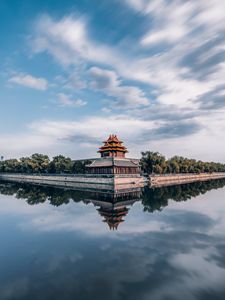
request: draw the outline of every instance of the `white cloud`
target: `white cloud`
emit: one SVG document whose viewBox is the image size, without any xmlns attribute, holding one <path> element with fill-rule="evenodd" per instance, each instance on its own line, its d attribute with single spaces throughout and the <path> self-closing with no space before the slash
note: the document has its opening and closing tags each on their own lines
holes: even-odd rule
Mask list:
<svg viewBox="0 0 225 300">
<path fill-rule="evenodd" d="M 129 74 L 138 80 L 154 85 L 159 92 L 160 96 L 156 98 L 159 102 L 166 104 L 174 104 L 181 107 L 194 105 L 189 100 L 210 91 L 217 85 L 224 81 L 222 74 L 224 74 L 224 70 L 223 61 L 219 62 L 218 59 L 225 47 L 224 30 L 224 19 L 222 11 L 225 9 L 225 4 L 219 0 L 215 1 L 210 0 L 192 1 L 187 2 L 175 0 L 169 2 L 164 0 L 159 1 L 157 0 L 127 0 L 127 3 L 134 9 L 149 18 L 149 25 L 146 21 L 146 32 L 140 39 L 140 45 L 145 49 L 149 51 L 155 46 L 163 42 L 164 50 L 155 55 L 132 61 L 132 64 L 127 66 L 127 72 L 123 76 L 129 76 Z M 190 53 L 194 53 L 189 61 L 185 62 L 185 60 Z M 213 68 L 207 69 L 209 63 L 213 64 L 213 58 L 215 61 Z M 196 70 L 191 69 L 196 65 Z M 211 47 L 206 43 L 212 43 Z M 219 41 L 216 43 L 216 37 Z"/>
<path fill-rule="evenodd" d="M 108 107 L 104 107 L 100 110 L 104 113 L 108 113 L 107 114 L 111 112 L 111 109 L 107 108 Z"/>
<path fill-rule="evenodd" d="M 11 77 L 8 81 L 10 83 L 12 83 L 24 86 L 35 89 L 42 90 L 46 90 L 48 86 L 48 81 L 45 79 L 32 76 L 33 75 L 19 73 Z"/>
<path fill-rule="evenodd" d="M 163 5 L 158 3 L 158 5 L 154 7 L 154 10 L 149 11 L 154 14 L 155 24 L 155 28 L 153 28 L 141 41 L 143 45 L 148 45 L 152 43 L 157 43 L 164 42 L 173 43 L 181 39 L 186 35 L 192 30 L 192 26 L 190 26 L 189 21 L 191 18 L 194 9 L 191 2 L 182 3 L 181 2 L 179 6 L 175 1 L 169 4 L 164 3 Z"/>
<path fill-rule="evenodd" d="M 111 106 L 118 107 L 136 107 L 141 105 L 145 106 L 149 104 L 149 100 L 146 97 L 143 91 L 139 88 L 134 86 L 130 86 L 122 85 L 122 81 L 118 78 L 117 74 L 113 71 L 97 68 L 99 67 L 92 67 L 89 71 L 92 80 L 91 84 L 93 88 L 104 92 L 108 96 L 115 98 L 115 102 Z"/>
<path fill-rule="evenodd" d="M 89 31 L 89 25 L 85 18 L 79 18 L 72 16 L 66 16 L 58 21 L 46 15 L 36 22 L 36 31 L 31 40 L 34 53 L 46 52 L 53 56 L 57 61 L 73 73 L 80 67 L 82 71 L 82 80 L 86 76 L 92 76 L 92 86 L 99 94 L 103 93 L 112 101 L 110 118 L 89 117 L 73 122 L 43 122 L 45 128 L 40 132 L 42 126 L 39 122 L 31 124 L 34 134 L 41 134 L 45 135 L 44 131 L 48 127 L 47 131 L 58 143 L 57 134 L 62 139 L 68 136 L 86 135 L 95 140 L 103 138 L 111 132 L 117 133 L 129 142 L 136 139 L 147 131 L 166 125 L 165 120 L 152 121 L 152 113 L 142 121 L 138 120 L 134 112 L 128 109 L 138 107 L 140 116 L 148 104 L 147 94 L 154 94 L 154 102 L 160 110 L 166 113 L 170 105 L 174 106 L 178 112 L 187 111 L 199 114 L 195 119 L 190 119 L 185 123 L 199 121 L 205 130 L 190 137 L 179 138 L 164 142 L 165 138 L 155 141 L 150 136 L 146 135 L 146 142 L 134 146 L 136 154 L 140 150 L 153 148 L 169 155 L 178 153 L 191 156 L 202 156 L 206 161 L 216 150 L 219 159 L 224 160 L 222 150 L 224 146 L 223 140 L 224 120 L 217 117 L 217 112 L 211 111 L 208 115 L 202 111 L 199 103 L 191 101 L 213 90 L 220 84 L 224 84 L 225 66 L 222 54 L 225 48 L 223 11 L 225 4 L 218 0 L 181 1 L 177 0 L 170 1 L 158 0 L 127 0 L 130 6 L 139 12 L 139 18 L 142 14 L 147 30 L 136 42 L 131 45 L 124 35 L 124 41 L 114 46 L 105 44 L 95 40 Z M 117 107 L 126 109 L 126 116 L 114 116 L 112 110 Z M 61 96 L 61 101 L 65 105 L 71 105 L 72 96 Z M 162 42 L 164 47 L 158 47 Z M 49 131 L 55 132 L 52 136 Z M 133 82 L 128 84 L 128 80 Z M 128 50 L 132 47 L 132 51 Z"/>
<path fill-rule="evenodd" d="M 67 16 L 59 21 L 55 21 L 47 15 L 41 17 L 36 24 L 37 35 L 32 41 L 32 46 L 34 53 L 46 51 L 50 53 L 59 61 L 64 65 L 68 65 L 72 63 L 79 64 L 80 62 L 80 58 L 90 61 L 93 61 L 101 63 L 107 61 L 115 61 L 114 56 L 115 52 L 109 47 L 96 43 L 89 38 L 85 18 L 75 18 L 71 16 Z"/>
<path fill-rule="evenodd" d="M 217 161 L 224 161 L 224 132 L 225 128 L 224 113 L 219 113 L 216 119 L 213 114 L 210 118 L 207 113 L 205 117 L 201 117 L 200 124 L 205 129 L 201 131 L 194 131 L 195 135 L 181 134 L 185 130 L 183 122 L 179 125 L 179 123 L 167 122 L 160 120 L 137 119 L 136 116 L 122 115 L 117 116 L 112 114 L 104 115 L 100 117 L 95 116 L 79 118 L 75 121 L 43 120 L 39 120 L 30 124 L 26 133 L 14 135 L 1 135 L 1 153 L 5 158 L 26 156 L 36 152 L 42 153 L 46 153 L 51 156 L 61 153 L 74 158 L 80 158 L 97 157 L 96 152 L 102 141 L 111 133 L 115 133 L 124 141 L 130 152 L 127 156 L 134 157 L 139 157 L 141 151 L 149 150 L 158 151 L 170 157 L 176 154 L 203 160 L 215 161 L 215 152 Z M 184 124 L 192 126 L 195 120 L 191 119 Z M 168 131 L 168 136 L 172 134 L 172 138 L 165 137 Z"/>
<path fill-rule="evenodd" d="M 87 103 L 87 102 L 81 99 L 72 100 L 69 96 L 63 93 L 60 93 L 56 96 L 58 96 L 59 102 L 61 106 L 77 107 L 81 107 L 86 105 Z"/>
<path fill-rule="evenodd" d="M 135 57 L 120 46 L 118 47 L 110 47 L 95 41 L 89 36 L 87 24 L 84 18 L 76 18 L 71 16 L 67 16 L 57 22 L 48 16 L 42 17 L 37 23 L 37 33 L 32 42 L 34 52 L 49 52 L 62 64 L 77 65 L 83 62 L 89 62 L 100 63 L 112 67 L 122 79 L 131 79 L 155 86 L 161 94 L 164 103 L 168 97 L 168 103 L 174 102 L 174 104 L 183 106 L 189 104 L 188 100 L 208 91 L 215 85 L 215 73 L 219 72 L 219 65 L 218 70 L 214 70 L 213 77 L 213 82 L 208 80 L 203 82 L 196 79 L 190 72 L 189 66 L 180 66 L 180 62 L 187 54 L 203 45 L 207 40 L 220 33 L 222 26 L 218 27 L 221 14 L 215 13 L 220 9 L 218 1 L 213 5 L 212 1 L 187 2 L 177 1 L 173 1 L 169 3 L 166 1 L 134 1 L 127 1 L 132 6 L 151 18 L 153 25 L 141 39 L 140 44 L 132 45 L 137 51 L 139 46 L 166 41 L 171 42 L 172 46 L 168 51 L 159 53 L 158 55 L 144 57 L 139 55 Z M 210 12 L 210 8 L 214 13 L 213 22 L 207 23 L 206 15 Z M 201 30 L 197 29 L 202 25 L 206 26 Z M 215 5 L 218 9 L 213 8 Z M 193 31 L 194 35 L 190 35 Z"/>
<path fill-rule="evenodd" d="M 46 15 L 37 21 L 37 32 L 32 42 L 34 52 L 48 52 L 61 63 L 67 65 L 77 65 L 89 62 L 94 63 L 100 63 L 110 67 L 112 70 L 102 70 L 105 80 L 112 80 L 108 82 L 110 88 L 105 89 L 109 96 L 117 98 L 118 104 L 122 100 L 120 108 L 126 108 L 129 101 L 133 105 L 146 105 L 148 101 L 142 89 L 136 86 L 127 86 L 120 84 L 125 79 L 134 80 L 148 85 L 151 91 L 153 87 L 158 95 L 154 100 L 164 104 L 174 104 L 180 107 L 192 107 L 193 103 L 189 99 L 194 99 L 200 95 L 209 91 L 222 80 L 220 75 L 224 73 L 224 67 L 219 63 L 205 81 L 197 79 L 191 72 L 190 64 L 182 65 L 181 62 L 191 51 L 198 50 L 209 39 L 214 35 L 220 33 L 221 28 L 217 25 L 209 26 L 205 29 L 198 31 L 202 17 L 199 15 L 208 7 L 201 1 L 199 5 L 194 2 L 185 3 L 178 1 L 174 1 L 169 4 L 165 1 L 132 1 L 131 5 L 143 13 L 152 17 L 153 25 L 150 32 L 145 34 L 138 44 L 132 46 L 137 50 L 145 44 L 157 43 L 166 40 L 172 43 L 171 47 L 167 51 L 151 56 L 134 56 L 121 46 L 117 47 L 109 47 L 93 40 L 89 35 L 87 24 L 84 18 L 77 18 L 70 16 L 66 16 L 58 22 Z M 94 69 L 96 76 L 103 76 L 99 70 Z M 98 89 L 102 89 L 99 82 L 96 86 Z M 194 35 L 190 35 L 193 31 Z M 102 80 L 101 84 L 105 84 Z"/>
</svg>

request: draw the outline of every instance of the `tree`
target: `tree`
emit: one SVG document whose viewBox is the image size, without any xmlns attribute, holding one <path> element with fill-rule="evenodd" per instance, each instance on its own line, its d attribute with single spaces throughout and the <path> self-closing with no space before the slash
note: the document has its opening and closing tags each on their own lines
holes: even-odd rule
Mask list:
<svg viewBox="0 0 225 300">
<path fill-rule="evenodd" d="M 145 173 L 150 174 L 154 172 L 157 173 L 162 173 L 165 168 L 166 170 L 166 163 L 165 165 L 166 160 L 164 156 L 157 152 L 145 151 L 147 152 L 142 152 L 142 157 L 140 163 L 142 169 Z"/>
<path fill-rule="evenodd" d="M 82 161 L 74 161 L 73 166 L 73 173 L 82 174 L 84 174 L 86 170 L 86 165 L 92 164 L 90 163 L 93 161 L 89 160 L 86 160 Z"/>
<path fill-rule="evenodd" d="M 0 172 L 4 172 L 11 173 L 17 172 L 16 173 L 20 171 L 20 162 L 16 159 L 10 159 L 0 162 Z"/>
<path fill-rule="evenodd" d="M 73 163 L 71 159 L 62 155 L 59 155 L 52 158 L 54 159 L 50 162 L 49 167 L 49 172 L 52 173 L 72 173 L 73 165 Z"/>
<path fill-rule="evenodd" d="M 36 153 L 31 156 L 31 162 L 32 168 L 34 172 L 46 173 L 48 169 L 50 161 L 49 157 L 46 155 Z"/>
</svg>

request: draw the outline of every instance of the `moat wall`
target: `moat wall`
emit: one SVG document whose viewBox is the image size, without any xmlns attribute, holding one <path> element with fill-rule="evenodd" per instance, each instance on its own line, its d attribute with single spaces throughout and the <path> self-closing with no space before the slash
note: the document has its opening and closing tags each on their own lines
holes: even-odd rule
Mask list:
<svg viewBox="0 0 225 300">
<path fill-rule="evenodd" d="M 182 184 L 200 181 L 204 181 L 216 179 L 225 178 L 225 172 L 217 172 L 212 173 L 207 173 L 193 174 L 189 173 L 185 174 L 176 174 L 156 175 L 151 175 L 149 176 L 149 180 L 150 186 L 158 187 L 162 186 L 171 185 Z"/>
<path fill-rule="evenodd" d="M 0 180 L 20 182 L 26 182 L 36 184 L 46 185 L 50 185 L 62 187 L 68 187 L 76 189 L 89 190 L 115 190 L 113 191 L 122 190 L 139 187 L 142 187 L 149 184 L 150 186 L 155 187 L 189 183 L 199 181 L 203 181 L 216 179 L 225 178 L 225 172 L 223 173 L 212 173 L 190 174 L 177 174 L 155 175 L 150 175 L 147 179 L 139 175 L 94 175 L 88 174 L 60 175 L 55 175 L 47 174 L 49 175 L 31 174 L 12 174 L 0 173 Z"/>
<path fill-rule="evenodd" d="M 0 173 L 0 180 L 12 181 L 19 182 L 25 182 L 37 184 L 47 185 L 51 185 L 63 187 L 69 187 L 77 189 L 94 190 L 117 190 L 126 189 L 143 186 L 144 179 L 139 175 L 92 175 L 90 174 L 60 175 L 22 174 L 6 174 Z"/>
</svg>

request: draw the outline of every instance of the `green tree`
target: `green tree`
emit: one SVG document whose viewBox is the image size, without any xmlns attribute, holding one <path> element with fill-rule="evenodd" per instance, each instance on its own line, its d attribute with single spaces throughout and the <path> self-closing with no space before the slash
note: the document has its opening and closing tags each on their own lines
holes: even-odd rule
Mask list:
<svg viewBox="0 0 225 300">
<path fill-rule="evenodd" d="M 140 163 L 141 167 L 144 172 L 148 174 L 155 173 L 163 173 L 163 170 L 166 169 L 166 163 L 165 165 L 166 160 L 164 156 L 157 152 L 145 151 L 147 152 L 142 152 L 142 157 Z"/>
<path fill-rule="evenodd" d="M 81 173 L 79 174 L 84 174 L 86 170 L 86 165 L 92 164 L 90 163 L 93 162 L 89 160 L 86 160 L 82 161 L 74 161 L 73 166 L 73 173 L 77 174 Z"/>
<path fill-rule="evenodd" d="M 50 162 L 49 167 L 49 172 L 52 173 L 72 173 L 73 167 L 73 163 L 71 159 L 62 155 L 59 155 L 52 158 L 54 159 Z"/>
</svg>

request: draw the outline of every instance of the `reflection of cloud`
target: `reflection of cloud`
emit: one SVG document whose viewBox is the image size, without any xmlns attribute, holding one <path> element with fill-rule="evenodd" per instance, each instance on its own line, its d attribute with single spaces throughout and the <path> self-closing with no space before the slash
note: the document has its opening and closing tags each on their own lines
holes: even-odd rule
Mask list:
<svg viewBox="0 0 225 300">
<path fill-rule="evenodd" d="M 202 291 L 202 295 L 212 294 L 210 295 L 214 295 L 215 291 L 216 293 L 224 290 L 225 269 L 217 265 L 212 257 L 218 253 L 214 249 L 208 248 L 205 250 L 194 250 L 188 253 L 179 254 L 173 257 L 170 262 L 172 266 L 184 272 L 184 274 L 181 279 L 177 287 L 172 290 L 169 286 L 164 289 L 164 294 L 173 297 L 173 299 L 179 299 L 177 296 L 177 290 L 181 290 L 179 291 L 182 292 L 182 290 L 186 290 L 186 299 L 197 299 L 197 297 L 193 295 Z M 162 295 L 163 291 L 160 294 Z"/>
<path fill-rule="evenodd" d="M 22 298 L 28 293 L 29 289 L 29 277 L 24 275 L 24 277 L 20 278 L 8 283 L 2 287 L 0 286 L 1 299 L 4 300 L 8 300 L 15 299 L 15 297 L 23 299 Z"/>
<path fill-rule="evenodd" d="M 82 294 L 83 299 L 122 299 L 141 300 L 149 299 L 160 300 L 170 297 L 175 300 L 182 299 L 195 300 L 203 297 L 208 293 L 218 293 L 222 290 L 225 277 L 225 271 L 223 263 L 224 251 L 219 248 L 225 243 L 224 232 L 224 227 L 219 228 L 223 231 L 213 231 L 221 222 L 221 218 L 225 210 L 225 204 L 223 200 L 224 189 L 213 191 L 185 202 L 178 202 L 170 201 L 168 206 L 161 212 L 151 213 L 143 213 L 141 202 L 136 202 L 131 208 L 124 222 L 119 228 L 118 232 L 110 232 L 105 224 L 101 222 L 101 218 L 93 204 L 72 203 L 58 207 L 50 206 L 47 202 L 43 204 L 30 206 L 21 199 L 15 199 L 11 196 L 1 196 L 0 215 L 6 215 L 9 221 L 17 215 L 16 224 L 18 239 L 13 239 L 13 235 L 9 234 L 12 239 L 12 246 L 18 249 L 17 243 L 25 245 L 21 250 L 17 252 L 17 259 L 13 264 L 9 264 L 12 275 L 9 283 L 5 281 L 4 286 L 0 284 L 0 293 L 5 296 L 4 300 L 12 298 L 19 293 L 23 297 L 28 297 L 35 293 L 37 298 L 44 293 L 46 297 L 62 297 L 65 293 L 76 299 Z M 0 256 L 0 264 L 4 267 L 8 264 L 9 256 L 3 262 Z M 2 245 L 2 252 L 7 251 L 7 245 Z M 18 269 L 20 263 L 19 273 L 14 271 Z"/>
</svg>

